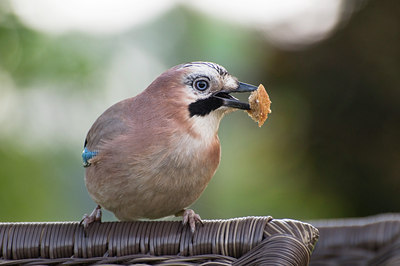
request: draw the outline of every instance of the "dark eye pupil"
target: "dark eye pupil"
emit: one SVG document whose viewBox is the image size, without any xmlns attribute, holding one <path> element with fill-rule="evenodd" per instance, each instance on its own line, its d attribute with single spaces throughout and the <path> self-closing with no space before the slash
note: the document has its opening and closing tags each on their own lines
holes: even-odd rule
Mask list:
<svg viewBox="0 0 400 266">
<path fill-rule="evenodd" d="M 197 89 L 202 91 L 207 89 L 208 85 L 208 83 L 206 81 L 202 80 L 198 81 L 197 81 L 195 85 Z"/>
</svg>

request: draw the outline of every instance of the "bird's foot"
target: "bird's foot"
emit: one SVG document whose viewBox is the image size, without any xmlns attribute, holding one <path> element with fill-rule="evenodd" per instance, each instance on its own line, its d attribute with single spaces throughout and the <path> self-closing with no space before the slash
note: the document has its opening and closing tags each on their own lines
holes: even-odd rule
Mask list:
<svg viewBox="0 0 400 266">
<path fill-rule="evenodd" d="M 190 209 L 185 209 L 182 214 L 183 218 L 183 225 L 189 224 L 192 234 L 193 233 L 195 232 L 196 224 L 197 223 L 199 223 L 203 225 L 203 223 L 200 216 Z"/>
<path fill-rule="evenodd" d="M 89 225 L 95 222 L 101 222 L 102 214 L 101 207 L 102 206 L 98 205 L 97 206 L 92 212 L 90 215 L 85 214 L 82 219 L 80 223 L 80 224 L 84 226 L 85 232 Z"/>
</svg>

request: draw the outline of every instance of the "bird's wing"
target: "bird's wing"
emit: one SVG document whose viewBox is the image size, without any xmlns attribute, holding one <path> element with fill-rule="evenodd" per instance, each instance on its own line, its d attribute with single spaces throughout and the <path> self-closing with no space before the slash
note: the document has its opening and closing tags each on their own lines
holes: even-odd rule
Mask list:
<svg viewBox="0 0 400 266">
<path fill-rule="evenodd" d="M 127 124 L 129 118 L 126 112 L 129 102 L 126 100 L 117 103 L 112 106 L 105 111 L 95 122 L 90 129 L 85 139 L 84 148 L 86 148 L 90 151 L 98 151 L 103 143 L 110 141 L 119 136 L 127 132 L 129 128 Z"/>
</svg>

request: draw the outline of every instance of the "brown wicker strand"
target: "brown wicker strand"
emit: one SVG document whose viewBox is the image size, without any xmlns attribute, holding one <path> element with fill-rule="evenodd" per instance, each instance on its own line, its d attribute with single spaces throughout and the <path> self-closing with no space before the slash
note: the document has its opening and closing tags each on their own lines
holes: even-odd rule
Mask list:
<svg viewBox="0 0 400 266">
<path fill-rule="evenodd" d="M 313 253 L 310 265 L 325 265 L 328 263 L 331 265 L 400 265 L 400 214 L 381 214 L 379 215 L 361 218 L 336 219 L 317 221 L 311 221 L 310 223 L 318 228 L 320 232 L 320 239 Z"/>
<path fill-rule="evenodd" d="M 247 217 L 238 219 L 204 221 L 204 225 L 199 225 L 193 235 L 188 226 L 183 226 L 180 221 L 163 221 L 115 222 L 93 223 L 86 231 L 76 222 L 34 223 L 0 223 L 0 265 L 29 264 L 27 265 L 56 264 L 80 265 L 85 264 L 100 264 L 183 265 L 229 265 L 237 263 L 239 265 L 254 265 L 260 262 L 273 263 L 274 259 L 280 262 L 293 262 L 297 265 L 306 265 L 310 257 L 315 238 L 319 234 L 311 226 L 297 221 L 274 220 L 270 217 Z M 311 238 L 313 244 L 308 243 Z"/>
</svg>

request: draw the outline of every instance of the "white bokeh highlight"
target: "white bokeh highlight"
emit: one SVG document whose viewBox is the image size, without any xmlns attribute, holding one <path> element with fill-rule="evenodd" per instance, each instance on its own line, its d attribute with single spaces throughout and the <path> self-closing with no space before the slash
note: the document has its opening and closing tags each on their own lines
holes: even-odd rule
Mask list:
<svg viewBox="0 0 400 266">
<path fill-rule="evenodd" d="M 168 11 L 178 4 L 185 5 L 217 18 L 260 30 L 270 41 L 285 48 L 310 44 L 327 37 L 340 20 L 342 4 L 342 0 L 327 0 L 323 1 L 313 0 L 248 0 L 244 1 L 232 0 L 222 0 L 218 1 L 210 0 L 197 1 L 193 0 L 168 0 L 158 1 L 154 0 L 140 1 L 118 0 L 37 0 L 33 1 L 27 0 L 15 0 L 11 2 L 14 11 L 26 25 L 38 30 L 53 34 L 64 34 L 68 32 L 75 31 L 93 34 L 116 34 L 121 33 L 143 23 L 147 22 Z"/>
</svg>

